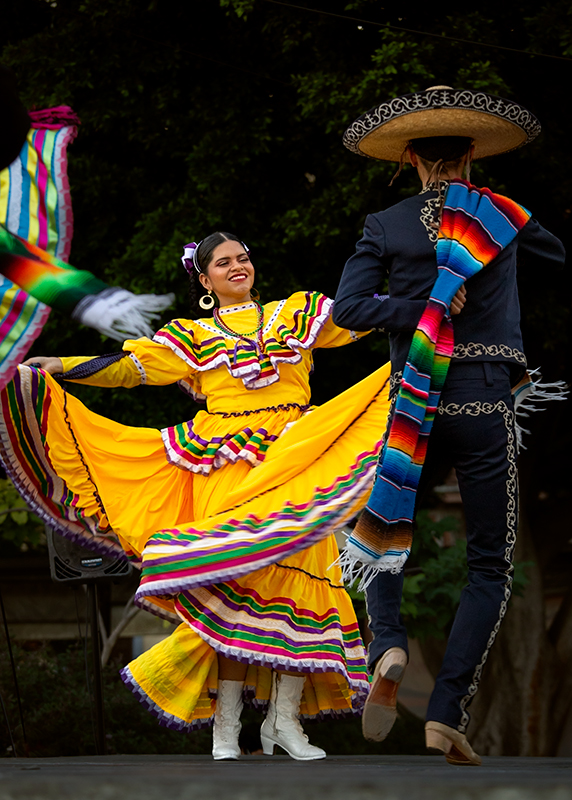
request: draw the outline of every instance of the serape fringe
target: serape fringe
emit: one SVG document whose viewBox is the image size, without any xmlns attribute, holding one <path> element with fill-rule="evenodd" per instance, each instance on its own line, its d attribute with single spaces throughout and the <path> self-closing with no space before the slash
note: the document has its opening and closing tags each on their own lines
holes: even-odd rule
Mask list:
<svg viewBox="0 0 572 800">
<path fill-rule="evenodd" d="M 566 400 L 569 394 L 569 390 L 565 381 L 558 381 L 547 383 L 542 382 L 542 376 L 539 368 L 528 370 L 525 376 L 513 390 L 514 403 L 516 420 L 517 446 L 519 451 L 527 448 L 523 443 L 523 435 L 531 433 L 522 425 L 531 413 L 546 410 L 542 407 L 538 407 L 538 403 Z"/>
</svg>

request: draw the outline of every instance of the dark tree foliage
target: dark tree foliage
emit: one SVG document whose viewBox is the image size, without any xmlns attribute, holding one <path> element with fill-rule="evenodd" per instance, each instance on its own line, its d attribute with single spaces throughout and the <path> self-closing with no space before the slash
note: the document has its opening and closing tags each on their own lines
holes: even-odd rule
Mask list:
<svg viewBox="0 0 572 800">
<path fill-rule="evenodd" d="M 4 37 L 3 59 L 17 74 L 23 98 L 31 106 L 70 103 L 83 119 L 79 136 L 70 151 L 70 173 L 76 221 L 72 263 L 139 291 L 174 290 L 179 298 L 172 315 L 186 315 L 186 282 L 179 260 L 181 245 L 218 227 L 236 231 L 252 248 L 263 300 L 303 287 L 334 293 L 341 270 L 359 235 L 365 213 L 385 207 L 416 190 L 418 180 L 409 169 L 391 189 L 386 187 L 394 167 L 354 156 L 342 147 L 339 139 L 346 125 L 368 108 L 389 96 L 439 83 L 490 90 L 520 100 L 541 118 L 545 131 L 538 143 L 502 158 L 485 161 L 474 167 L 474 180 L 506 192 L 534 210 L 541 221 L 565 239 L 569 236 L 570 161 L 566 151 L 570 114 L 560 92 L 572 63 L 397 30 L 390 25 L 522 50 L 564 55 L 572 51 L 567 32 L 568 5 L 556 2 L 540 13 L 532 2 L 500 9 L 490 1 L 466 14 L 436 17 L 430 8 L 403 17 L 403 5 L 368 2 L 314 4 L 324 14 L 273 3 L 205 0 L 198 11 L 194 4 L 96 0 L 44 2 L 12 2 Z M 550 372 L 562 373 L 567 304 L 563 302 L 559 276 L 539 276 L 531 263 L 523 266 L 521 278 L 527 347 L 532 363 L 543 363 Z M 387 355 L 384 340 L 372 337 L 357 350 L 328 356 L 316 399 L 322 400 L 363 374 Z M 39 345 L 47 353 L 102 352 L 110 347 L 88 331 L 79 331 L 56 320 Z M 164 403 L 114 397 L 108 412 L 162 424 Z M 331 13 L 373 21 L 376 25 L 338 18 Z"/>
<path fill-rule="evenodd" d="M 472 181 L 509 195 L 531 209 L 539 221 L 569 244 L 571 237 L 572 158 L 568 146 L 572 111 L 566 95 L 572 74 L 572 9 L 564 0 L 502 4 L 490 0 L 460 11 L 458 4 L 424 5 L 412 12 L 400 2 L 302 0 L 294 5 L 270 0 L 202 0 L 201 4 L 160 0 L 6 0 L 0 37 L 3 61 L 15 70 L 23 99 L 31 108 L 68 103 L 80 116 L 83 126 L 68 155 L 76 224 L 71 263 L 136 291 L 174 291 L 178 297 L 171 316 L 187 316 L 186 276 L 179 260 L 183 244 L 217 229 L 234 231 L 250 245 L 262 300 L 281 297 L 300 287 L 334 293 L 345 260 L 352 252 L 366 214 L 388 206 L 418 190 L 417 177 L 410 168 L 389 188 L 394 166 L 354 156 L 341 145 L 342 131 L 355 117 L 388 97 L 440 84 L 484 90 L 520 101 L 540 118 L 544 132 L 534 144 L 502 157 L 476 162 Z M 563 402 L 530 422 L 535 431 L 524 460 L 522 504 L 527 525 L 522 560 L 535 562 L 534 598 L 542 598 L 542 585 L 568 558 L 566 457 L 571 445 Z M 531 366 L 541 365 L 549 380 L 568 376 L 569 287 L 563 274 L 541 274 L 534 263 L 521 263 L 519 273 L 525 347 Z M 143 388 L 129 392 L 73 388 L 94 409 L 127 423 L 160 427 L 192 416 L 194 407 L 173 389 Z M 348 349 L 318 354 L 313 398 L 319 403 L 358 380 L 387 358 L 386 337 L 374 334 Z M 60 355 L 109 352 L 117 346 L 54 315 L 34 352 Z M 554 738 L 523 734 L 515 746 L 521 753 L 555 752 Z M 551 646 L 563 638 L 568 618 L 562 613 Z M 561 719 L 572 698 L 571 685 L 560 694 Z M 528 730 L 524 717 L 502 736 L 516 742 L 514 729 Z M 545 644 L 538 622 L 533 662 Z M 572 656 L 560 646 L 557 663 Z M 559 698 L 553 689 L 550 704 Z"/>
</svg>

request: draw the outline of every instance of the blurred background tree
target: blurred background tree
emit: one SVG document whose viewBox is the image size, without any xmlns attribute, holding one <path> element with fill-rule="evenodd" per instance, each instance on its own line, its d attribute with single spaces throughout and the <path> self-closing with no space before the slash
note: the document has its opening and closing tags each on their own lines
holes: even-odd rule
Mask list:
<svg viewBox="0 0 572 800">
<path fill-rule="evenodd" d="M 388 97 L 438 84 L 487 90 L 519 101 L 539 116 L 545 132 L 530 147 L 474 165 L 472 181 L 514 197 L 566 243 L 570 240 L 572 160 L 568 146 L 572 111 L 566 97 L 572 66 L 572 8 L 563 0 L 538 4 L 530 0 L 504 6 L 488 0 L 465 12 L 452 3 L 405 10 L 402 2 L 304 0 L 308 7 L 271 0 L 204 0 L 199 4 L 161 0 L 5 0 L 0 40 L 3 62 L 13 69 L 28 107 L 70 104 L 83 122 L 68 158 L 76 224 L 71 263 L 135 291 L 175 291 L 178 300 L 171 316 L 187 316 L 186 279 L 179 260 L 183 244 L 217 229 L 235 231 L 251 246 L 262 300 L 283 296 L 301 287 L 333 294 L 346 258 L 352 253 L 365 216 L 418 191 L 417 177 L 410 169 L 389 189 L 393 166 L 354 156 L 341 146 L 342 131 L 357 116 Z M 572 589 L 563 599 L 548 628 L 545 595 L 566 585 L 572 559 L 569 540 L 567 462 L 570 440 L 566 403 L 530 421 L 533 434 L 521 463 L 522 526 L 516 559 L 530 563 L 528 585 L 512 604 L 474 706 L 473 743 L 486 754 L 556 754 L 572 704 Z M 533 367 L 541 363 L 546 379 L 569 375 L 569 299 L 562 275 L 538 274 L 534 263 L 521 263 L 519 273 L 526 353 Z M 461 577 L 461 546 L 451 553 L 427 540 L 405 602 L 425 606 L 411 622 L 417 633 L 430 632 L 443 613 L 451 615 Z M 72 388 L 93 409 L 128 424 L 166 426 L 192 416 L 196 408 L 172 388 L 100 391 L 86 386 Z M 388 357 L 386 337 L 374 334 L 348 349 L 318 355 L 313 400 L 320 403 L 358 380 Z M 59 355 L 110 352 L 116 345 L 53 315 L 34 352 Z M 438 597 L 425 595 L 437 573 L 447 590 Z"/>
</svg>

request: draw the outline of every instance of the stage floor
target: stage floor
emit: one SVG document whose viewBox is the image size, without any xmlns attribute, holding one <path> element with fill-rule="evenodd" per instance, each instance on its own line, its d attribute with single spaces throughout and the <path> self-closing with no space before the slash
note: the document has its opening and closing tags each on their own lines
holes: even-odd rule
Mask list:
<svg viewBox="0 0 572 800">
<path fill-rule="evenodd" d="M 451 767 L 439 756 L 334 756 L 318 762 L 296 762 L 285 756 L 247 756 L 236 762 L 214 762 L 207 756 L 149 756 L 80 757 L 52 759 L 3 759 L 0 763 L 0 800 L 211 800 L 375 800 L 558 800 L 572 800 L 572 758 L 485 758 L 482 767 Z"/>
</svg>

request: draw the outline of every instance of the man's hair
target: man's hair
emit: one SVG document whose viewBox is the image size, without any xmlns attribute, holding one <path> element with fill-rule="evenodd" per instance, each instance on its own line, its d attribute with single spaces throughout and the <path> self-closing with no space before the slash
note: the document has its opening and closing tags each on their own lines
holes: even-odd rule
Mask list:
<svg viewBox="0 0 572 800">
<path fill-rule="evenodd" d="M 418 138 L 410 140 L 410 146 L 417 156 L 427 162 L 434 163 L 442 159 L 445 163 L 458 161 L 467 153 L 472 143 L 472 139 L 468 137 L 454 136 L 434 136 L 436 137 Z"/>
</svg>

